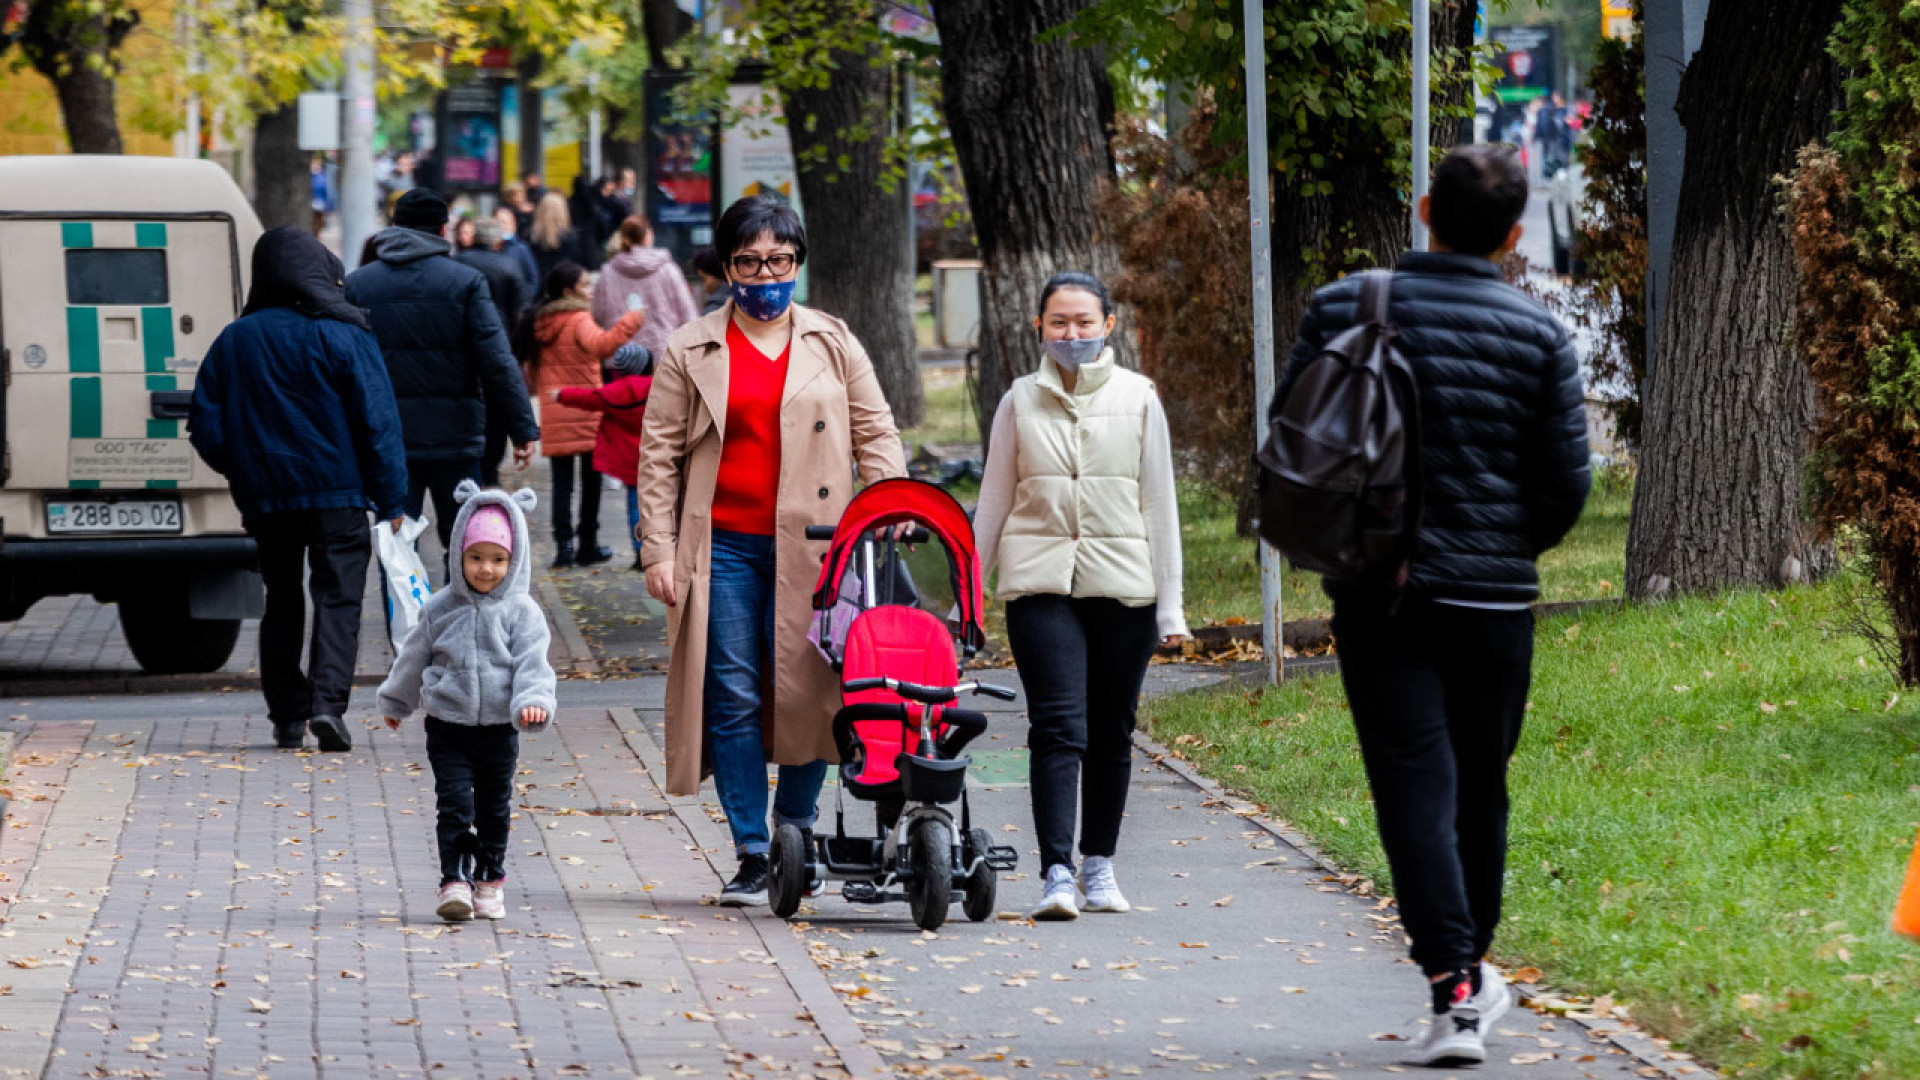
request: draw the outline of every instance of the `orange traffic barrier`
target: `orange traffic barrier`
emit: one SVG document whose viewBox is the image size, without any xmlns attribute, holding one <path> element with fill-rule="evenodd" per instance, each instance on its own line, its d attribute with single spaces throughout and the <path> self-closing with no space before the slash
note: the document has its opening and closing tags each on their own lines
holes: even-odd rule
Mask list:
<svg viewBox="0 0 1920 1080">
<path fill-rule="evenodd" d="M 1904 881 L 1891 921 L 1891 927 L 1895 932 L 1911 938 L 1920 939 L 1920 843 L 1917 843 L 1909 862 Z"/>
</svg>

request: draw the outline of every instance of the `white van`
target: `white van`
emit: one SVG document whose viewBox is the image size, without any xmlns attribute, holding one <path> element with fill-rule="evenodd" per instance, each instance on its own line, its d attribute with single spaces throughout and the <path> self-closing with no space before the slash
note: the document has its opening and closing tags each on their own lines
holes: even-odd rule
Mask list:
<svg viewBox="0 0 1920 1080">
<path fill-rule="evenodd" d="M 141 667 L 152 672 L 213 671 L 227 662 L 243 618 L 258 616 L 263 600 L 254 551 L 223 479 L 194 454 L 184 429 L 195 376 L 211 342 L 242 308 L 260 223 L 241 192 L 224 171 L 210 162 L 127 156 L 0 157 L 0 440 L 0 620 L 17 619 L 42 597 L 80 593 L 118 604 L 125 637 Z"/>
</svg>

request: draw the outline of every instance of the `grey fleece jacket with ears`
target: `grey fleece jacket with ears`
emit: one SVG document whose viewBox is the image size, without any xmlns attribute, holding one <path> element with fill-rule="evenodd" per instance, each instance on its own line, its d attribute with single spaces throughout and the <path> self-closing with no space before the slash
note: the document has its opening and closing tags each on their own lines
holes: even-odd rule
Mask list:
<svg viewBox="0 0 1920 1080">
<path fill-rule="evenodd" d="M 455 498 L 464 502 L 451 529 L 456 545 L 479 506 L 504 506 L 512 523 L 514 542 L 505 579 L 488 594 L 475 593 L 468 587 L 455 556 L 449 587 L 433 594 L 400 650 L 390 674 L 377 692 L 383 716 L 405 718 L 420 706 L 440 721 L 471 726 L 509 724 L 528 706 L 555 712 L 556 677 L 547 659 L 550 635 L 544 612 L 530 594 L 530 542 L 524 513 L 535 505 L 535 493 L 526 488 L 513 495 L 497 489 L 482 490 L 469 479 L 456 488 Z"/>
</svg>

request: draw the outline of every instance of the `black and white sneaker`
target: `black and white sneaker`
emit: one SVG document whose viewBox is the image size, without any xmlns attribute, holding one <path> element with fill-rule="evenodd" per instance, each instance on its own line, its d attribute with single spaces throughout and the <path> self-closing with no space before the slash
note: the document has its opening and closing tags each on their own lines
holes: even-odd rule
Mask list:
<svg viewBox="0 0 1920 1080">
<path fill-rule="evenodd" d="M 739 868 L 732 880 L 728 882 L 718 897 L 718 905 L 733 907 L 764 906 L 768 904 L 767 886 L 768 882 L 769 860 L 765 854 L 748 854 L 741 857 Z"/>
<path fill-rule="evenodd" d="M 1453 1006 L 1449 1011 L 1433 1015 L 1426 1030 L 1404 1061 L 1409 1064 L 1441 1068 L 1482 1064 L 1487 1057 L 1482 1034 L 1482 1022 L 1478 1011 L 1471 1003 L 1463 1002 Z"/>
</svg>

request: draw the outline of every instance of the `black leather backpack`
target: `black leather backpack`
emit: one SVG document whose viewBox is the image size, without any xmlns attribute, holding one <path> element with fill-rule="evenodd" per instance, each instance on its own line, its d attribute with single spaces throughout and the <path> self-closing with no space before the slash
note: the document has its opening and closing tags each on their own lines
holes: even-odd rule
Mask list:
<svg viewBox="0 0 1920 1080">
<path fill-rule="evenodd" d="M 1412 553 L 1419 513 L 1419 422 L 1417 382 L 1412 368 L 1395 344 L 1396 331 L 1387 319 L 1392 272 L 1375 270 L 1364 275 L 1359 305 L 1360 321 L 1325 345 L 1298 376 L 1283 400 L 1277 396 L 1268 409 L 1268 438 L 1255 457 L 1260 469 L 1260 535 L 1297 566 L 1338 579 L 1390 579 L 1398 575 Z"/>
</svg>

